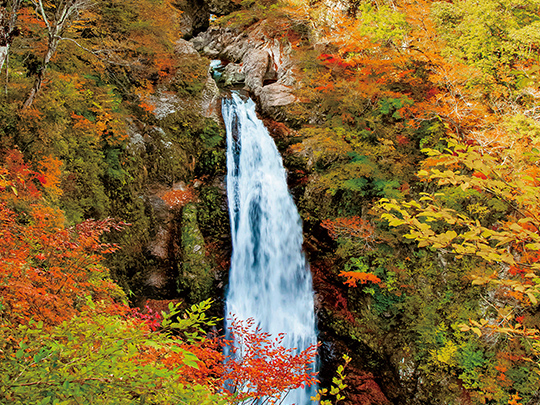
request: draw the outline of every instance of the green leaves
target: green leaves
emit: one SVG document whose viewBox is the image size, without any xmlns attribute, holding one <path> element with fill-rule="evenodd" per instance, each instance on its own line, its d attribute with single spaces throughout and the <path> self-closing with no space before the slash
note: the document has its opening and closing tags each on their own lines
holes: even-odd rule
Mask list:
<svg viewBox="0 0 540 405">
<path fill-rule="evenodd" d="M 387 42 L 392 41 L 397 44 L 402 42 L 407 34 L 408 28 L 404 14 L 396 11 L 395 8 L 391 8 L 383 4 L 374 6 L 368 2 L 364 2 L 358 7 L 359 18 L 362 23 L 358 28 L 362 34 L 370 38 L 374 42 Z"/>
<path fill-rule="evenodd" d="M 198 370 L 199 368 L 199 363 L 198 365 L 199 360 L 197 356 L 190 352 L 185 350 L 181 350 L 184 356 L 183 361 L 186 366 L 192 367 Z"/>
<path fill-rule="evenodd" d="M 132 404 L 136 397 L 159 403 L 213 404 L 224 403 L 222 399 L 212 394 L 210 387 L 203 388 L 194 383 L 192 387 L 181 383 L 178 373 L 184 366 L 199 370 L 199 358 L 188 349 L 180 346 L 183 342 L 164 333 L 150 333 L 145 324 L 117 315 L 109 315 L 92 310 L 70 319 L 47 333 L 39 323 L 13 328 L 6 324 L 0 325 L 0 341 L 5 341 L 8 335 L 11 341 L 19 342 L 17 346 L 4 347 L 0 354 L 0 374 L 3 378 L 0 390 L 0 402 L 4 402 L 7 397 L 12 398 L 9 403 L 17 404 L 38 403 L 71 403 L 75 400 L 82 404 Z M 199 322 L 206 320 L 201 311 L 208 308 L 209 302 L 194 306 L 193 313 L 187 318 L 197 318 Z"/>
<path fill-rule="evenodd" d="M 393 111 L 392 117 L 396 119 L 402 118 L 401 113 L 398 111 L 405 106 L 410 106 L 414 104 L 413 100 L 412 100 L 406 96 L 402 96 L 404 97 L 394 99 L 390 98 L 385 98 L 379 102 L 380 106 L 380 110 L 381 114 L 386 115 Z"/>
<path fill-rule="evenodd" d="M 191 343 L 203 341 L 206 333 L 205 328 L 212 327 L 216 325 L 221 319 L 213 317 L 207 317 L 205 313 L 210 307 L 213 301 L 212 299 L 208 299 L 197 304 L 192 305 L 189 310 L 183 311 L 180 303 L 175 304 L 171 303 L 168 304 L 168 312 L 161 311 L 163 318 L 161 325 L 166 333 L 171 334 L 174 329 L 174 333 L 181 333 L 185 338 L 187 342 Z"/>
<path fill-rule="evenodd" d="M 538 173 L 535 160 L 529 158 L 537 153 L 530 147 L 528 137 L 524 145 L 517 146 L 529 151 L 529 155 L 522 155 L 511 149 L 492 150 L 451 140 L 443 153 L 426 149 L 428 156 L 417 175 L 431 191 L 408 201 L 381 199 L 377 206 L 381 217 L 392 227 L 396 227 L 405 239 L 416 241 L 418 248 L 426 248 L 435 252 L 442 258 L 441 271 L 446 272 L 450 262 L 463 268 L 463 280 L 473 285 L 489 308 L 476 315 L 480 320 L 469 319 L 469 323 L 455 322 L 456 333 L 469 333 L 482 348 L 495 335 L 523 338 L 522 349 L 531 355 L 528 365 L 497 366 L 497 370 L 504 370 L 508 367 L 521 367 L 530 376 L 537 368 L 536 362 L 540 355 L 537 343 L 540 339 L 540 333 L 535 324 L 527 321 L 527 314 L 535 313 L 539 298 L 540 224 L 540 185 L 530 173 Z M 430 349 L 433 361 L 455 369 L 457 360 L 469 362 L 460 377 L 467 388 L 477 390 L 484 386 L 486 362 L 473 358 L 470 352 L 461 352 L 455 341 L 442 341 L 436 349 Z M 468 270 L 466 263 L 470 260 L 476 265 Z M 497 347 L 506 347 L 502 340 Z"/>
<path fill-rule="evenodd" d="M 436 2 L 432 8 L 432 15 L 439 27 L 441 34 L 447 39 L 449 48 L 456 54 L 471 64 L 479 67 L 487 73 L 495 74 L 496 69 L 501 69 L 504 65 L 512 66 L 519 57 L 525 58 L 529 56 L 529 47 L 538 42 L 538 34 L 537 29 L 539 22 L 538 13 L 540 5 L 536 2 L 503 0 L 495 2 L 488 0 L 475 1 L 469 0 L 460 0 L 452 3 Z"/>
</svg>

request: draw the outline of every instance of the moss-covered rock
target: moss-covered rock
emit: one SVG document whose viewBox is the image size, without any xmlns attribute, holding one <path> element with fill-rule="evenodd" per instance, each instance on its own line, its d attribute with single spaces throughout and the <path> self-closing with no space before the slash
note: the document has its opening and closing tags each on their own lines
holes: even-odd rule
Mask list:
<svg viewBox="0 0 540 405">
<path fill-rule="evenodd" d="M 202 301 L 208 298 L 212 292 L 213 278 L 213 267 L 211 258 L 207 255 L 204 238 L 199 228 L 197 220 L 197 208 L 195 204 L 191 203 L 183 207 L 181 234 L 182 261 L 177 282 L 178 291 L 185 300 L 194 303 Z"/>
</svg>

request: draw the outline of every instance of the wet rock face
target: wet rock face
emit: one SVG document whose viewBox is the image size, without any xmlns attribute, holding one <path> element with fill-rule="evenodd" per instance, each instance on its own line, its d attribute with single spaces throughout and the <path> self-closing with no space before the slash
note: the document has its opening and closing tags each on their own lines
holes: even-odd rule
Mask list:
<svg viewBox="0 0 540 405">
<path fill-rule="evenodd" d="M 208 3 L 203 0 L 182 0 L 177 3 L 178 8 L 182 10 L 182 13 L 180 17 L 180 29 L 184 37 L 188 39 L 193 37 L 209 28 L 209 21 L 211 12 Z"/>
<path fill-rule="evenodd" d="M 182 211 L 181 245 L 182 249 L 182 263 L 179 276 L 177 280 L 177 289 L 178 293 L 192 303 L 197 303 L 211 296 L 211 291 L 214 278 L 214 272 L 215 264 L 211 262 L 207 254 L 205 241 L 198 224 L 197 217 L 197 209 L 195 204 L 187 204 Z"/>
<path fill-rule="evenodd" d="M 209 73 L 208 74 L 201 92 L 196 97 L 192 98 L 181 97 L 172 89 L 167 85 L 159 86 L 154 93 L 148 96 L 144 101 L 154 107 L 153 112 L 157 119 L 165 119 L 168 115 L 173 114 L 177 111 L 194 108 L 204 116 L 213 119 L 217 122 L 220 122 L 220 101 L 221 97 L 220 92 L 215 82 Z M 190 42 L 180 38 L 175 44 L 175 56 L 179 59 L 202 60 L 202 58 Z"/>
<path fill-rule="evenodd" d="M 296 101 L 296 97 L 291 93 L 291 88 L 280 83 L 274 83 L 263 87 L 263 89 L 260 94 L 261 103 L 269 107 L 273 107 L 284 106 L 292 103 Z"/>
<path fill-rule="evenodd" d="M 213 27 L 193 38 L 191 42 L 196 50 L 210 58 L 221 59 L 229 62 L 223 73 L 223 79 L 227 85 L 234 85 L 243 84 L 245 89 L 251 92 L 258 100 L 261 110 L 268 115 L 275 117 L 279 114 L 279 107 L 285 106 L 296 101 L 293 91 L 296 80 L 294 72 L 294 65 L 290 56 L 291 48 L 289 43 L 270 38 L 266 34 L 266 21 L 261 21 L 245 31 L 240 33 L 227 28 Z"/>
<path fill-rule="evenodd" d="M 206 257 L 204 238 L 199 230 L 193 206 L 189 217 L 180 207 L 172 206 L 164 196 L 172 191 L 185 190 L 187 185 L 177 179 L 189 177 L 190 165 L 195 165 L 195 158 L 189 156 L 186 147 L 180 143 L 171 127 L 175 125 L 175 113 L 187 111 L 221 122 L 220 105 L 220 91 L 208 71 L 208 60 L 199 54 L 187 40 L 179 39 L 175 44 L 174 55 L 179 63 L 178 73 L 157 85 L 152 93 L 139 95 L 140 101 L 151 107 L 156 120 L 154 125 L 133 119 L 128 122 L 129 140 L 128 151 L 141 165 L 142 185 L 139 196 L 147 220 L 145 224 L 145 237 L 139 246 L 138 256 L 131 269 L 130 287 L 137 288 L 138 299 L 149 298 L 166 299 L 177 298 L 180 294 L 184 302 L 195 303 L 209 297 L 213 281 L 209 268 L 210 260 Z M 190 94 L 178 93 L 176 83 L 182 70 L 192 72 L 191 66 L 196 66 L 199 82 L 197 91 Z M 187 243 L 193 239 L 193 244 Z"/>
</svg>

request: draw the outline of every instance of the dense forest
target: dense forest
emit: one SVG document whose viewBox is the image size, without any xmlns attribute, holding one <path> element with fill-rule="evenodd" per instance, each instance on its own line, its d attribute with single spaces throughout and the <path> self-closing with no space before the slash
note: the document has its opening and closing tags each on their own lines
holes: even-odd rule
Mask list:
<svg viewBox="0 0 540 405">
<path fill-rule="evenodd" d="M 0 404 L 277 404 L 289 390 L 318 382 L 320 404 L 493 404 L 534 405 L 540 401 L 540 0 L 2 0 L 0 8 Z M 291 191 L 303 221 L 304 247 L 312 271 L 319 333 L 319 375 L 305 374 L 305 366 L 315 361 L 315 347 L 299 353 L 282 348 L 278 339 L 239 321 L 232 324 L 232 334 L 248 348 L 243 358 L 224 362 L 223 305 L 232 248 L 225 187 L 226 147 L 219 100 L 232 88 L 242 88 L 259 104 L 259 112 L 283 156 Z"/>
</svg>

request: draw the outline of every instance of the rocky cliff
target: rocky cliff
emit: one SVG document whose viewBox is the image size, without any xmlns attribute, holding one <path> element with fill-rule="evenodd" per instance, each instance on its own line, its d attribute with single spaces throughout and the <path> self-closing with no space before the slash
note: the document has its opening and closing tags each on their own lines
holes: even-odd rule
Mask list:
<svg viewBox="0 0 540 405">
<path fill-rule="evenodd" d="M 249 91 L 258 101 L 261 109 L 265 114 L 277 118 L 283 118 L 281 107 L 288 105 L 296 101 L 293 91 L 296 82 L 295 67 L 291 55 L 291 44 L 285 40 L 279 40 L 268 35 L 271 30 L 267 21 L 263 20 L 243 31 L 238 31 L 234 29 L 218 27 L 211 27 L 191 40 L 194 48 L 207 57 L 224 61 L 226 65 L 223 75 L 224 84 L 228 86 L 243 85 L 245 90 Z"/>
</svg>

